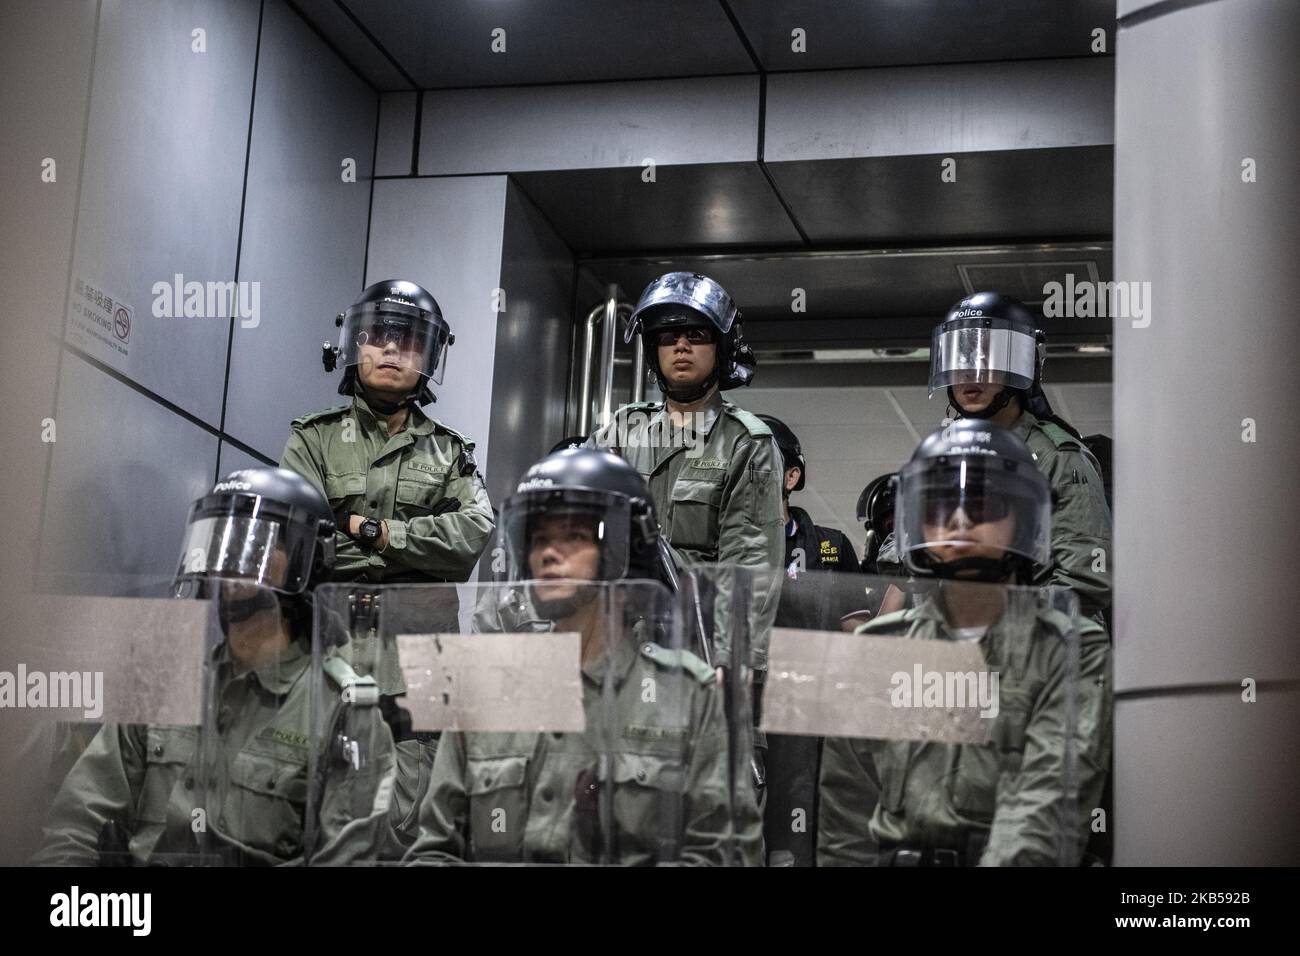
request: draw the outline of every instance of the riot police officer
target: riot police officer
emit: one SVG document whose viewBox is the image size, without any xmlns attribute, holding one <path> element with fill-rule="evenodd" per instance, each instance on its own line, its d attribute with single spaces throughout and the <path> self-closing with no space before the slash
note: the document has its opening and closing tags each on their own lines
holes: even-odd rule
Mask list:
<svg viewBox="0 0 1300 956">
<path fill-rule="evenodd" d="M 335 519 L 324 496 L 301 476 L 282 469 L 256 468 L 232 472 L 191 507 L 176 577 L 176 595 L 216 601 L 221 635 L 209 654 L 205 726 L 105 725 L 73 766 L 54 800 L 38 864 L 116 864 L 219 862 L 252 865 L 294 862 L 341 863 L 370 859 L 385 834 L 395 767 L 392 739 L 378 709 L 375 685 L 333 654 L 313 668 L 311 588 L 330 575 L 334 561 Z"/>
<path fill-rule="evenodd" d="M 731 860 L 731 814 L 722 695 L 709 665 L 681 645 L 681 635 L 658 618 L 676 602 L 664 583 L 674 581 L 646 481 L 627 463 L 613 454 L 586 449 L 566 449 L 548 456 L 530 468 L 501 509 L 500 539 L 507 558 L 504 584 L 489 589 L 477 612 L 480 624 L 491 630 L 577 632 L 581 637 L 580 665 L 585 729 L 582 733 L 445 733 L 419 814 L 419 833 L 405 860 L 410 863 L 498 862 L 722 865 Z"/>
<path fill-rule="evenodd" d="M 295 419 L 280 464 L 303 475 L 326 495 L 338 521 L 337 559 L 332 579 L 389 582 L 465 581 L 491 536 L 494 515 L 473 454 L 474 442 L 424 413 L 421 406 L 434 400 L 429 383 L 441 384 L 448 348 L 455 340 L 434 298 L 416 283 L 389 279 L 369 286 L 341 317 L 339 346 L 326 351 L 327 368 L 339 363 L 345 368 L 338 393 L 352 397 L 350 403 Z"/>
<path fill-rule="evenodd" d="M 857 633 L 925 641 L 974 641 L 989 671 L 1001 675 L 989 744 L 827 738 L 822 761 L 818 856 L 821 865 L 1011 865 L 1079 863 L 1086 840 L 1086 824 L 1072 823 L 1070 754 L 1077 754 L 1078 806 L 1096 807 L 1104 786 L 1110 749 L 1111 667 L 1108 635 L 1094 619 L 1079 617 L 1077 675 L 1072 659 L 1071 614 L 1024 585 L 1039 580 L 1051 560 L 1051 488 L 1028 447 L 1016 434 L 987 421 L 962 418 L 926 437 L 897 478 L 896 534 L 902 561 L 917 581 L 932 585 L 917 596 L 916 607 L 879 617 L 860 627 Z"/>
<path fill-rule="evenodd" d="M 757 362 L 743 338 L 740 311 L 723 287 L 704 275 L 673 271 L 649 283 L 630 318 L 626 337 L 643 336 L 647 366 L 665 395 L 663 403 L 635 403 L 623 407 L 587 441 L 590 447 L 613 450 L 624 457 L 647 481 L 666 538 L 688 564 L 731 564 L 770 569 L 780 568 L 783 552 L 780 461 L 769 427 L 757 417 L 724 398 L 721 392 L 750 384 Z M 725 627 L 715 629 L 711 661 L 721 669 L 733 665 Z M 748 663 L 759 672 L 766 670 L 765 629 L 759 626 Z M 757 612 L 770 620 L 775 608 L 774 594 L 760 598 Z"/>
<path fill-rule="evenodd" d="M 490 538 L 496 520 L 473 454 L 474 441 L 424 413 L 421 406 L 434 401 L 431 384 L 441 384 L 453 335 L 436 301 L 423 287 L 409 281 L 387 280 L 370 285 L 337 320 L 341 330 L 338 346 L 325 349 L 325 368 L 344 367 L 338 393 L 351 397 L 350 403 L 295 419 L 281 459 L 282 466 L 303 475 L 327 496 L 337 523 L 337 559 L 331 580 L 372 585 L 466 581 Z M 400 772 L 396 800 L 410 829 L 437 735 L 412 733 L 408 712 L 398 703 L 405 692 L 394 647 L 385 640 L 353 641 L 355 666 L 379 679 L 382 709 L 398 743 Z M 455 631 L 459 607 L 452 591 L 434 591 L 424 627 Z M 358 616 L 356 627 L 372 626 L 380 614 Z M 371 597 L 358 590 L 357 603 L 373 606 Z"/>
</svg>

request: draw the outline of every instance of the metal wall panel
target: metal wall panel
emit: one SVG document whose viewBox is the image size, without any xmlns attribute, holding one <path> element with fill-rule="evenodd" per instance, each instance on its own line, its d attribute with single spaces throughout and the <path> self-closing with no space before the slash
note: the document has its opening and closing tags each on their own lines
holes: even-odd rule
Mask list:
<svg viewBox="0 0 1300 956">
<path fill-rule="evenodd" d="M 1294 744 L 1300 708 L 1300 647 L 1295 640 L 1295 538 L 1300 522 L 1295 417 L 1288 413 L 1300 360 L 1293 311 L 1300 289 L 1295 257 L 1300 244 L 1300 186 L 1293 172 L 1300 149 L 1300 103 L 1284 93 L 1300 87 L 1300 5 L 1260 0 L 1169 6 L 1120 29 L 1117 50 L 1115 277 L 1121 281 L 1149 283 L 1150 311 L 1145 321 L 1115 320 L 1115 684 L 1132 695 L 1117 707 L 1115 800 L 1117 864 L 1253 865 L 1300 862 L 1295 803 L 1297 768 Z M 1241 699 L 1246 677 L 1258 683 L 1255 703 Z M 1255 162 L 1255 182 L 1243 175 L 1248 157 Z"/>
<path fill-rule="evenodd" d="M 898 68 L 771 75 L 768 80 L 764 156 L 768 162 L 955 153 L 1105 145 L 1113 143 L 1114 59 L 1099 58 Z"/>
<path fill-rule="evenodd" d="M 55 442 L 44 516 L 38 584 L 63 593 L 137 594 L 143 581 L 168 581 L 175 570 L 190 502 L 211 487 L 217 458 L 217 437 L 78 357 L 70 354 L 65 360 L 60 381 Z"/>
<path fill-rule="evenodd" d="M 338 374 L 327 374 L 321 364 L 321 344 L 338 339 L 333 317 L 353 301 L 362 288 L 378 98 L 283 3 L 266 4 L 250 153 L 239 280 L 260 283 L 260 319 L 235 322 L 227 397 L 225 432 L 278 461 L 293 417 L 344 401 L 337 393 Z M 355 181 L 343 181 L 343 162 L 349 159 L 355 162 Z"/>
<path fill-rule="evenodd" d="M 292 0 L 298 8 L 366 79 L 374 87 L 381 90 L 411 89 L 412 85 L 401 71 L 364 31 L 359 28 L 337 0 Z"/>
<path fill-rule="evenodd" d="M 425 411 L 476 441 L 478 462 L 490 462 L 489 445 L 498 314 L 494 308 L 494 294 L 501 284 L 503 225 L 506 201 L 506 177 L 463 177 L 447 179 L 382 180 L 375 182 L 366 284 L 395 277 L 420 283 L 433 294 L 457 339 L 450 349 L 443 385 L 434 387 L 437 402 Z"/>
<path fill-rule="evenodd" d="M 733 77 L 450 91 L 425 93 L 419 167 L 421 175 L 484 173 L 639 166 L 648 158 L 660 165 L 754 161 L 757 157 L 759 84 L 757 77 Z"/>
<path fill-rule="evenodd" d="M 252 456 L 236 446 L 224 441 L 220 445 L 218 456 L 218 462 L 216 476 L 224 476 L 237 469 L 265 467 L 268 463 Z M 275 459 L 278 463 L 278 454 Z"/>
<path fill-rule="evenodd" d="M 185 281 L 230 282 L 234 276 L 259 8 L 257 0 L 181 0 L 177 2 L 104 0 L 98 36 L 73 280 L 131 310 L 129 324 L 98 326 L 95 334 L 77 334 L 69 321 L 69 340 L 152 391 L 216 426 L 220 414 L 229 323 L 226 317 L 154 318 L 155 282 L 171 286 L 178 273 Z M 206 52 L 194 52 L 196 30 L 201 30 Z"/>
<path fill-rule="evenodd" d="M 413 92 L 382 93 L 380 100 L 379 128 L 376 149 L 375 176 L 405 176 L 413 174 L 413 156 L 415 131 L 418 120 L 416 114 L 417 94 Z"/>
<path fill-rule="evenodd" d="M 1294 743 L 1300 736 L 1300 692 L 1292 688 L 1264 686 L 1255 703 L 1244 703 L 1239 688 L 1216 694 L 1202 693 L 1146 699 L 1119 699 L 1115 714 L 1115 811 L 1108 823 L 1113 833 L 1117 865 L 1130 866 L 1295 866 L 1300 860 L 1300 819 L 1295 812 L 1295 794 L 1300 784 L 1300 755 Z"/>
<path fill-rule="evenodd" d="M 0 470 L 0 484 L 15 501 L 40 502 L 50 447 L 40 443 L 41 420 L 53 413 L 62 328 L 72 247 L 97 4 L 71 0 L 21 0 L 0 6 L 0 55 L 5 65 L 5 82 L 0 85 L 0 115 L 5 117 L 5 133 L 0 145 L 0 163 L 6 171 L 0 182 L 0 269 L 11 306 L 0 321 L 5 346 L 0 351 L 0 402 L 6 411 L 0 418 L 0 446 L 6 450 Z M 39 526 L 39 507 L 17 508 L 7 529 L 10 544 L 0 558 L 0 577 L 11 586 L 29 583 Z M 46 159 L 53 160 L 53 183 L 44 180 Z"/>
<path fill-rule="evenodd" d="M 523 472 L 564 436 L 566 398 L 573 319 L 574 262 L 571 253 L 532 202 L 514 183 L 508 184 L 502 257 L 501 286 L 506 292 L 506 308 L 498 317 L 492 394 L 491 457 L 486 460 L 490 496 L 497 505 L 513 490 Z"/>
<path fill-rule="evenodd" d="M 1300 102 L 1279 92 L 1300 87 L 1300 5 L 1238 0 L 1182 8 L 1119 32 L 1115 252 L 1115 279 L 1150 283 L 1149 326 L 1134 328 L 1132 320 L 1115 320 L 1116 508 L 1116 640 L 1125 649 L 1115 676 L 1120 689 L 1300 676 L 1300 645 L 1295 640 L 1295 536 L 1300 524 L 1296 418 L 1288 413 L 1300 360 L 1292 305 L 1299 299 L 1300 187 L 1294 174 L 1300 147 Z M 1258 182 L 1242 181 L 1244 157 L 1257 161 Z M 1256 441 L 1243 441 L 1246 418 L 1256 422 Z"/>
</svg>

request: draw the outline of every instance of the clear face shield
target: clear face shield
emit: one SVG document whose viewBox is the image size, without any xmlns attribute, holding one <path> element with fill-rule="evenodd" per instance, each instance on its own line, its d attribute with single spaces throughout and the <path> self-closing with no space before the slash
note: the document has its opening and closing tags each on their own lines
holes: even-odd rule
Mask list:
<svg viewBox="0 0 1300 956">
<path fill-rule="evenodd" d="M 947 563 L 973 559 L 996 563 L 1011 554 L 1045 568 L 1050 562 L 1050 529 L 1051 503 L 1038 476 L 1027 476 L 1007 469 L 1004 459 L 961 457 L 942 463 L 929 460 L 910 463 L 900 472 L 896 494 L 895 528 L 898 552 L 903 564 L 914 573 L 924 573 L 931 563 Z"/>
<path fill-rule="evenodd" d="M 426 377 L 435 384 L 441 384 L 445 370 L 447 349 L 453 338 L 445 321 L 415 307 L 389 302 L 381 302 L 352 307 L 344 315 L 339 342 L 339 363 L 344 367 L 355 366 L 370 386 L 394 391 L 415 386 L 408 381 L 412 372 Z"/>
<path fill-rule="evenodd" d="M 548 489 L 544 487 L 517 493 L 503 503 L 500 515 L 500 539 L 505 565 L 505 580 L 519 581 L 567 578 L 583 580 L 617 580 L 628 574 L 631 520 L 629 499 L 619 495 L 582 489 Z"/>
<path fill-rule="evenodd" d="M 228 496 L 209 496 L 196 503 L 190 513 L 176 573 L 176 582 L 182 588 L 215 578 L 263 586 L 285 594 L 300 594 L 307 588 L 313 565 L 319 520 L 314 514 L 258 497 Z M 327 549 L 333 548 L 333 536 L 328 536 L 323 543 Z"/>
<path fill-rule="evenodd" d="M 1032 386 L 1038 362 L 1038 344 L 1033 334 L 1002 320 L 976 318 L 940 324 L 932 336 L 929 394 L 960 384 L 1000 384 L 1011 388 L 1027 390 Z"/>
</svg>

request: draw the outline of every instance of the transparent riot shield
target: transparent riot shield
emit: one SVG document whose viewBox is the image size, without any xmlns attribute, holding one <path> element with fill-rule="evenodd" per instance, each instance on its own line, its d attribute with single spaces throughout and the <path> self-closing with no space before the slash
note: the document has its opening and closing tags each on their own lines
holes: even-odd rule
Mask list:
<svg viewBox="0 0 1300 956">
<path fill-rule="evenodd" d="M 817 865 L 949 866 L 966 865 L 1079 865 L 1084 855 L 1091 809 L 1101 800 L 1110 748 L 1110 654 L 1108 637 L 1094 622 L 1081 618 L 1072 592 L 967 582 L 912 581 L 819 571 L 801 573 L 784 583 L 781 609 L 771 636 L 760 727 L 772 739 L 812 740 L 815 769 L 809 768 L 810 748 L 786 748 L 769 765 L 766 831 L 770 863 L 782 849 L 797 860 L 810 852 Z M 881 593 L 901 585 L 904 610 L 877 616 Z"/>
<path fill-rule="evenodd" d="M 376 616 L 364 625 L 363 638 L 393 649 L 402 690 L 393 703 L 405 713 L 411 735 L 437 735 L 436 744 L 399 758 L 388 813 L 388 832 L 377 854 L 380 861 L 419 864 L 721 864 L 730 838 L 723 710 L 709 667 L 684 648 L 676 597 L 655 583 L 547 580 L 504 584 L 410 585 L 365 588 Z M 349 615 L 356 606 L 357 587 L 333 584 L 317 591 L 317 628 L 323 671 L 332 659 L 347 660 L 353 673 L 359 656 L 347 646 L 361 628 Z M 463 622 L 452 628 L 426 608 L 445 606 L 451 594 L 464 610 Z M 325 637 L 326 620 L 344 627 Z"/>
<path fill-rule="evenodd" d="M 690 567 L 682 577 L 679 599 L 690 645 L 695 646 L 715 670 L 717 683 L 722 692 L 727 725 L 728 791 L 734 832 L 728 860 L 731 865 L 763 865 L 762 816 L 767 791 L 766 741 L 759 729 L 763 688 L 768 669 L 768 646 L 783 582 L 781 573 L 768 569 L 725 565 L 701 565 Z"/>
<path fill-rule="evenodd" d="M 28 821 L 36 840 L 23 856 L 44 865 L 192 865 L 205 862 L 201 837 L 208 797 L 206 776 L 200 772 L 206 692 L 212 655 L 222 642 L 222 617 L 217 600 L 121 596 L 49 594 L 37 596 L 25 610 L 27 620 L 4 649 L 9 659 L 0 664 L 0 685 L 8 678 L 22 709 L 5 713 L 17 717 L 16 737 L 23 741 L 16 761 L 5 766 L 29 780 Z M 159 581 L 135 581 L 127 590 L 134 595 L 167 593 L 171 586 Z"/>
</svg>

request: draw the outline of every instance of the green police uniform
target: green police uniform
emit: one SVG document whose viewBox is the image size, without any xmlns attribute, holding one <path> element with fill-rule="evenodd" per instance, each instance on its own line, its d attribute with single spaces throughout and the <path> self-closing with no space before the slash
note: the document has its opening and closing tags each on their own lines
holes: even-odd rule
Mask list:
<svg viewBox="0 0 1300 956">
<path fill-rule="evenodd" d="M 1050 584 L 1071 588 L 1079 598 L 1081 613 L 1091 615 L 1106 611 L 1111 602 L 1111 516 L 1098 463 L 1086 445 L 1055 423 L 1041 420 L 1026 410 L 1009 429 L 1026 443 L 1052 488 L 1051 541 L 1053 565 Z"/>
<path fill-rule="evenodd" d="M 357 395 L 352 403 L 298 418 L 283 453 L 280 465 L 301 474 L 323 491 L 335 512 L 345 510 L 388 521 L 388 545 L 382 552 L 364 550 L 342 531 L 336 536 L 337 558 L 331 580 L 382 582 L 398 580 L 465 581 L 488 542 L 495 524 L 490 501 L 473 457 L 474 443 L 412 406 L 405 428 L 390 437 L 386 423 Z"/>
<path fill-rule="evenodd" d="M 980 637 L 979 646 L 989 669 L 999 673 L 998 709 L 987 746 L 839 738 L 826 739 L 821 770 L 818 845 L 818 865 L 872 865 L 893 847 L 952 850 L 966 865 L 1054 865 L 1063 844 L 1070 863 L 1082 857 L 1090 809 L 1100 804 L 1111 747 L 1111 662 L 1108 635 L 1094 620 L 1080 619 L 1074 745 L 1077 756 L 1079 829 L 1074 835 L 1060 833 L 1058 815 L 1066 801 L 1065 753 L 1069 698 L 1066 646 L 1059 638 L 1070 624 L 1063 612 L 1034 607 L 1032 593 L 1009 594 L 1008 610 Z M 926 598 L 915 608 L 883 616 L 859 628 L 857 633 L 925 640 L 955 639 L 936 600 Z"/>
<path fill-rule="evenodd" d="M 720 692 L 714 685 L 712 669 L 689 652 L 668 650 L 652 642 L 617 642 L 606 678 L 603 658 L 582 667 L 583 702 L 587 728 L 584 733 L 445 733 L 421 809 L 419 835 L 405 859 L 409 863 L 497 862 L 588 863 L 601 861 L 602 847 L 613 862 L 630 865 L 670 862 L 698 865 L 723 865 L 729 861 L 731 834 L 726 731 Z M 603 829 L 596 799 L 581 805 L 575 791 L 580 775 L 601 776 L 601 753 L 613 757 L 600 789 L 612 789 L 613 834 Z M 659 686 L 655 701 L 646 700 L 646 687 Z"/>
<path fill-rule="evenodd" d="M 662 529 L 670 544 L 687 564 L 731 564 L 766 569 L 781 569 L 784 550 L 780 455 L 768 425 L 715 392 L 701 410 L 700 428 L 674 429 L 662 403 L 637 403 L 620 408 L 611 422 L 588 438 L 587 446 L 617 451 L 647 479 Z M 767 638 L 776 607 L 776 593 L 755 600 L 750 663 L 757 670 L 767 669 Z M 731 666 L 731 654 L 726 627 L 715 628 L 715 665 Z M 774 586 L 779 586 L 779 575 L 770 575 Z"/>
<path fill-rule="evenodd" d="M 216 734 L 204 736 L 198 727 L 106 724 L 74 765 L 55 798 L 45 832 L 45 843 L 32 862 L 50 865 L 93 865 L 100 861 L 98 843 L 106 821 L 114 820 L 130 836 L 126 851 L 133 863 L 194 862 L 201 847 L 196 832 L 204 834 L 204 850 L 230 862 L 257 865 L 300 863 L 304 860 L 305 817 L 309 803 L 320 809 L 312 864 L 338 864 L 370 859 L 386 832 L 395 769 L 391 738 L 376 707 L 343 702 L 342 689 L 365 683 L 338 661 L 326 668 L 325 686 L 318 690 L 335 706 L 325 707 L 321 726 L 311 727 L 312 661 L 304 641 L 295 641 L 277 660 L 237 676 L 223 647 L 216 660 Z M 359 744 L 357 768 L 332 751 L 334 727 Z M 309 802 L 309 760 L 313 747 L 323 773 L 323 793 Z M 200 742 L 215 750 L 206 781 L 199 767 Z"/>
</svg>

